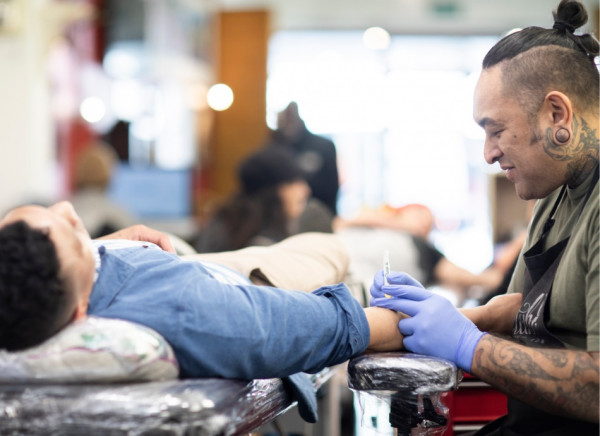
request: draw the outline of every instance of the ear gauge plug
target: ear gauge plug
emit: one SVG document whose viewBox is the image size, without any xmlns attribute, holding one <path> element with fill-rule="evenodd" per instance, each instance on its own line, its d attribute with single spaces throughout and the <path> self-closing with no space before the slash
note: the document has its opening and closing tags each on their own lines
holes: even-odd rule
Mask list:
<svg viewBox="0 0 600 436">
<path fill-rule="evenodd" d="M 555 133 L 554 137 L 556 142 L 560 144 L 566 144 L 571 139 L 571 135 L 569 131 L 565 128 L 560 127 Z"/>
</svg>

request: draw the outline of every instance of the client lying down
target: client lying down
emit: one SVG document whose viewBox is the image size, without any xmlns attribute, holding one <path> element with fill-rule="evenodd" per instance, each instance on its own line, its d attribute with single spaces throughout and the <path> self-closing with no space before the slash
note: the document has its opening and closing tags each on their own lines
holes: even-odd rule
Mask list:
<svg viewBox="0 0 600 436">
<path fill-rule="evenodd" d="M 150 327 L 162 335 L 172 346 L 179 364 L 181 377 L 219 377 L 244 379 L 286 377 L 301 372 L 314 372 L 342 362 L 367 350 L 392 350 L 401 348 L 402 338 L 397 327 L 399 314 L 380 308 L 362 308 L 343 284 L 323 286 L 343 280 L 348 260 L 340 242 L 332 235 L 312 233 L 298 235 L 273 246 L 249 248 L 235 252 L 185 257 L 176 256 L 168 236 L 143 226 L 135 226 L 92 242 L 71 204 L 62 202 L 50 207 L 24 206 L 11 210 L 0 221 L 0 347 L 10 351 L 19 350 L 38 345 L 74 321 L 90 315 L 128 320 Z M 324 285 L 313 292 L 300 292 L 313 285 Z"/>
</svg>

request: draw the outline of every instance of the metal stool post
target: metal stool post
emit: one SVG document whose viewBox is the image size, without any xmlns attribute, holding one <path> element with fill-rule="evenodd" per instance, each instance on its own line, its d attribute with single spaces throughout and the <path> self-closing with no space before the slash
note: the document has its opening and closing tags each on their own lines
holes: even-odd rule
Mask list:
<svg viewBox="0 0 600 436">
<path fill-rule="evenodd" d="M 457 389 L 463 373 L 452 363 L 447 360 L 405 352 L 396 352 L 392 353 L 376 353 L 359 356 L 350 361 L 347 369 L 349 388 L 359 393 L 366 393 L 386 399 L 389 403 L 389 422 L 399 436 L 406 436 L 420 434 L 413 429 L 422 429 L 423 433 L 432 434 L 433 429 L 439 428 L 441 433 L 446 427 L 448 422 L 447 413 L 439 407 L 439 397 L 442 393 Z"/>
</svg>

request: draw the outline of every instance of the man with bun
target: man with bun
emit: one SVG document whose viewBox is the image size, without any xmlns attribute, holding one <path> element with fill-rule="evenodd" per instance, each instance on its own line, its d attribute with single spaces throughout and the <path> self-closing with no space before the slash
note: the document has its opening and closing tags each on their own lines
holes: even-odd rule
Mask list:
<svg viewBox="0 0 600 436">
<path fill-rule="evenodd" d="M 387 286 L 379 272 L 371 289 L 373 305 L 393 309 L 411 316 L 399 322 L 399 330 L 404 336 L 404 346 L 411 351 L 446 358 L 508 395 L 508 414 L 479 430 L 476 435 L 598 435 L 599 403 L 599 205 L 598 194 L 599 100 L 599 75 L 595 60 L 598 55 L 598 41 L 590 34 L 574 34 L 587 20 L 587 13 L 580 1 L 562 0 L 554 13 L 553 28 L 529 27 L 504 37 L 485 56 L 474 99 L 474 119 L 485 131 L 484 157 L 489 164 L 499 163 L 521 199 L 538 199 L 523 250 L 502 306 L 483 306 L 460 313 L 445 300 L 426 291 L 417 281 L 402 273 L 390 274 Z"/>
</svg>

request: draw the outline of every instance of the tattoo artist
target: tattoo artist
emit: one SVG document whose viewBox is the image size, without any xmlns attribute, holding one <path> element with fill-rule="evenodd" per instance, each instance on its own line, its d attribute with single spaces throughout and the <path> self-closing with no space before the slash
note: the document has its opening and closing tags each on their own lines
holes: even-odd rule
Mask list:
<svg viewBox="0 0 600 436">
<path fill-rule="evenodd" d="M 485 131 L 484 158 L 489 165 L 498 162 L 522 199 L 537 199 L 534 215 L 507 294 L 492 299 L 487 305 L 458 311 L 446 300 L 427 291 L 415 280 L 403 273 L 391 273 L 386 286 L 381 272 L 377 274 L 371 289 L 371 304 L 403 312 L 411 317 L 399 321 L 399 330 L 404 336 L 404 347 L 410 351 L 445 358 L 506 394 L 508 398 L 508 414 L 476 431 L 475 435 L 599 435 L 599 192 L 598 188 L 599 102 L 598 42 L 591 34 L 574 34 L 588 19 L 583 4 L 573 0 L 562 0 L 553 14 L 553 28 L 529 27 L 504 37 L 485 56 L 474 98 L 474 119 Z"/>
</svg>

